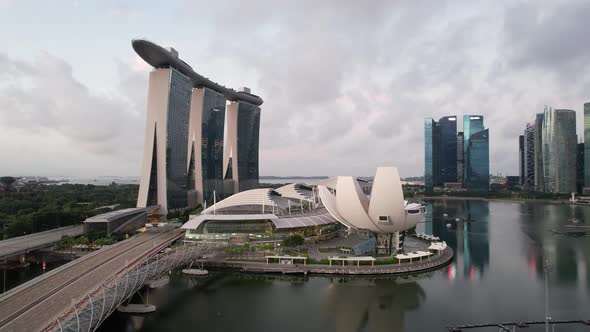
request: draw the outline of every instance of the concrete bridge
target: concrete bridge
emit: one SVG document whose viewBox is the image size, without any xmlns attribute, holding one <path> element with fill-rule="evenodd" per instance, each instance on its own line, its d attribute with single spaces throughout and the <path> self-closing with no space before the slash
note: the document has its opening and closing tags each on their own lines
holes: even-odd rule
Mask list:
<svg viewBox="0 0 590 332">
<path fill-rule="evenodd" d="M 29 252 L 53 246 L 55 244 L 61 241 L 63 235 L 76 236 L 83 234 L 83 225 L 74 225 L 36 233 L 30 235 L 22 236 L 0 241 L 0 260 L 5 260 L 9 258 L 21 256 Z"/>
<path fill-rule="evenodd" d="M 123 301 L 134 293 L 141 285 L 138 280 L 133 280 L 133 286 L 129 283 L 130 271 L 139 271 L 141 267 L 150 262 L 150 258 L 161 261 L 162 250 L 184 235 L 182 230 L 168 228 L 155 228 L 148 231 L 82 257 L 15 288 L 0 297 L 0 331 L 23 331 L 64 330 L 63 324 L 71 327 L 65 330 L 80 330 L 80 315 L 88 304 L 93 304 L 93 298 L 100 289 L 105 296 L 115 285 L 115 295 L 110 302 L 111 306 L 101 312 L 93 312 L 94 322 L 85 325 L 84 330 L 93 330 Z M 171 268 L 184 261 L 178 259 L 164 266 L 160 263 L 158 271 L 152 270 L 151 276 L 166 272 L 165 268 Z M 77 319 L 78 325 L 68 325 L 72 316 Z M 186 253 L 184 262 L 192 256 Z M 106 298 L 103 298 L 103 308 L 106 304 Z M 121 284 L 126 279 L 124 290 Z M 149 274 L 144 274 L 144 278 Z"/>
</svg>

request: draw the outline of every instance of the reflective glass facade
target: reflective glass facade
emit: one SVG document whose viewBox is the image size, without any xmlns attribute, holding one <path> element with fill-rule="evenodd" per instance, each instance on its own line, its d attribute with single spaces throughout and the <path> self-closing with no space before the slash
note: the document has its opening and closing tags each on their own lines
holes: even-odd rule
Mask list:
<svg viewBox="0 0 590 332">
<path fill-rule="evenodd" d="M 565 193 L 576 192 L 576 166 L 577 146 L 576 125 L 575 112 L 571 110 L 556 109 L 546 108 L 544 115 L 542 134 L 544 179 L 546 192 L 561 193 Z"/>
<path fill-rule="evenodd" d="M 438 138 L 438 130 L 437 123 L 431 118 L 425 118 L 424 122 L 425 134 L 425 190 L 432 191 L 433 187 L 440 184 L 439 169 L 438 144 L 440 141 Z"/>
<path fill-rule="evenodd" d="M 585 150 L 585 144 L 583 143 L 578 143 L 577 148 L 577 157 L 576 180 L 576 188 L 578 193 L 582 193 L 583 192 L 584 182 L 584 167 L 585 163 L 584 159 L 585 153 L 584 148 Z"/>
<path fill-rule="evenodd" d="M 458 153 L 457 136 L 457 116 L 447 116 L 442 118 L 437 122 L 430 118 L 425 118 L 424 129 L 425 127 L 425 184 L 426 190 L 431 190 L 436 186 L 441 186 L 446 182 L 457 182 Z"/>
<path fill-rule="evenodd" d="M 584 106 L 584 187 L 590 187 L 590 103 L 585 103 Z"/>
<path fill-rule="evenodd" d="M 192 84 L 189 78 L 172 68 L 170 71 L 170 81 L 167 118 L 166 143 L 166 155 L 167 195 L 168 209 L 186 208 L 188 204 L 187 198 L 188 188 L 187 156 L 188 130 Z"/>
<path fill-rule="evenodd" d="M 482 131 L 472 134 L 469 140 L 469 145 L 467 151 L 466 160 L 469 160 L 466 171 L 465 185 L 468 190 L 489 190 L 489 130 L 487 129 Z"/>
<path fill-rule="evenodd" d="M 463 152 L 464 150 L 463 146 L 464 140 L 463 132 L 458 132 L 457 137 L 457 182 L 462 183 L 463 183 L 464 179 L 464 156 Z"/>
<path fill-rule="evenodd" d="M 524 139 L 524 135 L 520 135 L 519 138 L 519 184 L 524 184 L 525 180 L 525 154 Z"/>
<path fill-rule="evenodd" d="M 471 135 L 478 132 L 484 130 L 483 116 L 479 115 L 463 115 L 463 123 L 464 143 L 463 145 L 465 154 L 467 151 L 468 143 Z"/>
<path fill-rule="evenodd" d="M 535 184 L 535 148 L 534 144 L 535 124 L 533 123 L 527 123 L 524 134 L 524 184 L 528 190 L 534 188 Z"/>
<path fill-rule="evenodd" d="M 259 187 L 259 140 L 260 116 L 261 108 L 246 102 L 240 101 L 238 108 L 237 144 L 238 146 L 237 157 L 238 181 L 239 191 L 254 189 Z"/>
<path fill-rule="evenodd" d="M 464 140 L 463 144 L 464 162 L 464 181 L 467 181 L 467 171 L 470 166 L 469 165 L 470 160 L 467 157 L 467 152 L 469 145 L 470 136 L 480 131 L 484 130 L 483 120 L 483 116 L 479 115 L 463 115 L 463 136 Z M 466 183 L 464 187 L 467 187 Z"/>
<path fill-rule="evenodd" d="M 535 185 L 535 191 L 544 192 L 545 188 L 544 182 L 543 161 L 543 157 L 542 150 L 543 152 L 542 137 L 542 130 L 544 117 L 544 113 L 538 113 L 536 116 L 534 126 L 534 163 Z"/>
<path fill-rule="evenodd" d="M 213 203 L 213 196 L 214 190 L 218 200 L 224 197 L 223 174 L 223 155 L 225 114 L 226 100 L 223 94 L 217 92 L 204 87 L 201 130 L 201 156 L 203 191 L 203 199 L 209 203 Z"/>
<path fill-rule="evenodd" d="M 441 180 L 443 183 L 448 182 L 457 182 L 457 141 L 456 143 L 457 135 L 457 116 L 447 116 L 440 119 L 438 123 L 440 135 L 440 164 Z"/>
</svg>

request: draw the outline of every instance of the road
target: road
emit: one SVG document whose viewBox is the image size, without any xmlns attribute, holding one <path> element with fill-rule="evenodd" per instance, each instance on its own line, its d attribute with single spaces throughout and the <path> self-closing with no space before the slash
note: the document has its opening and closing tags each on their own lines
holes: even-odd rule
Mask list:
<svg viewBox="0 0 590 332">
<path fill-rule="evenodd" d="M 140 259 L 157 248 L 162 248 L 178 238 L 182 232 L 177 230 L 154 229 L 148 232 L 132 237 L 113 246 L 103 249 L 74 261 L 53 274 L 35 279 L 28 287 L 20 288 L 0 298 L 0 331 L 36 331 L 40 330 L 60 313 L 65 310 L 71 305 L 72 299 L 83 296 L 119 271 L 123 270 L 128 264 Z"/>
<path fill-rule="evenodd" d="M 81 235 L 83 232 L 83 225 L 77 225 L 73 226 L 69 226 L 23 236 L 0 241 L 0 258 L 4 258 L 18 255 L 49 246 L 60 241 L 64 235 L 75 236 Z"/>
</svg>

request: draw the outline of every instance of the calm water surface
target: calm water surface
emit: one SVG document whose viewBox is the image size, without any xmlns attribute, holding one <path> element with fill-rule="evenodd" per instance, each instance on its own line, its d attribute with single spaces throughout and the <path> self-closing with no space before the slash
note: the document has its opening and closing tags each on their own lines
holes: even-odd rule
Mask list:
<svg viewBox="0 0 590 332">
<path fill-rule="evenodd" d="M 590 208 L 536 203 L 512 203 L 452 200 L 429 203 L 427 220 L 418 229 L 439 236 L 456 250 L 455 262 L 441 270 L 413 278 L 387 279 L 361 279 L 318 277 L 301 278 L 223 273 L 216 273 L 205 279 L 194 279 L 173 273 L 169 286 L 149 292 L 149 302 L 157 305 L 158 312 L 145 316 L 128 316 L 117 314 L 111 317 L 100 330 L 107 331 L 401 331 L 446 331 L 445 326 L 467 323 L 543 319 L 545 302 L 543 261 L 546 257 L 553 263 L 553 272 L 549 274 L 551 316 L 555 319 L 590 319 L 590 237 L 555 235 L 551 230 L 568 222 L 568 218 L 575 217 L 590 223 Z M 589 327 L 556 326 L 556 331 L 590 331 Z M 473 223 L 454 223 L 446 219 L 470 217 Z M 525 331 L 543 331 L 543 326 Z M 494 328 L 472 331 L 498 331 Z"/>
</svg>

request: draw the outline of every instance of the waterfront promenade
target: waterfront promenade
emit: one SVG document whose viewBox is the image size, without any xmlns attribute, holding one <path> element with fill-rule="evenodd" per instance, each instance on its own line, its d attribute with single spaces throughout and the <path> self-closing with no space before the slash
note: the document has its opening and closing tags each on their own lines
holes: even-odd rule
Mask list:
<svg viewBox="0 0 590 332">
<path fill-rule="evenodd" d="M 384 265 L 377 265 L 373 266 L 339 265 L 334 264 L 331 266 L 323 264 L 288 264 L 270 263 L 241 261 L 209 260 L 198 260 L 197 262 L 205 267 L 213 269 L 223 269 L 234 270 L 242 272 L 259 273 L 305 274 L 323 274 L 346 275 L 380 275 L 384 274 L 395 275 L 400 275 L 425 272 L 439 268 L 447 264 L 453 259 L 454 253 L 449 246 L 441 252 L 421 261 L 409 263 L 400 263 Z"/>
</svg>

